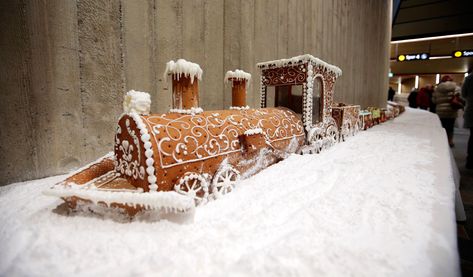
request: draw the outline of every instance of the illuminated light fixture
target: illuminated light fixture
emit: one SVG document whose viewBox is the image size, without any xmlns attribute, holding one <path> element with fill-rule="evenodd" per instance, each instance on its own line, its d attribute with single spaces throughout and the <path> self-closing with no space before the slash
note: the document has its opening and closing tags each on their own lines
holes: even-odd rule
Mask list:
<svg viewBox="0 0 473 277">
<path fill-rule="evenodd" d="M 393 77 L 395 75 L 391 72 L 389 72 L 388 75 L 389 78 Z"/>
<path fill-rule="evenodd" d="M 468 75 L 468 72 L 467 71 L 464 75 L 465 79 Z"/>
<path fill-rule="evenodd" d="M 436 74 L 436 84 L 439 84 L 440 80 L 440 74 Z"/>
<path fill-rule="evenodd" d="M 419 77 L 417 74 L 415 77 L 415 88 L 418 89 L 419 87 Z"/>
<path fill-rule="evenodd" d="M 424 37 L 425 38 L 408 39 L 395 41 L 391 41 L 391 44 L 396 44 L 412 42 L 424 41 L 431 40 L 443 39 L 454 38 L 460 37 L 473 36 L 473 33 L 466 33 L 462 34 L 456 34 L 440 36 Z"/>
<path fill-rule="evenodd" d="M 457 50 L 452 53 L 452 57 L 458 58 L 465 57 L 472 57 L 473 55 L 473 50 Z"/>
<path fill-rule="evenodd" d="M 433 56 L 435 57 L 430 57 L 430 60 L 443 59 L 449 59 L 453 57 L 451 56 Z"/>
</svg>

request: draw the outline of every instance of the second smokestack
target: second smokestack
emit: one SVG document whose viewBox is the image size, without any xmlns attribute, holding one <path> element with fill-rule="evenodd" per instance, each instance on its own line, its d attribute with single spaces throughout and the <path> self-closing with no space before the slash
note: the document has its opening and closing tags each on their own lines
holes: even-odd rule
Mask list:
<svg viewBox="0 0 473 277">
<path fill-rule="evenodd" d="M 251 74 L 248 73 L 238 69 L 234 71 L 228 71 L 225 76 L 225 82 L 232 82 L 232 107 L 239 107 L 241 108 L 246 107 L 246 98 L 247 88 L 249 83 L 251 79 Z"/>
</svg>

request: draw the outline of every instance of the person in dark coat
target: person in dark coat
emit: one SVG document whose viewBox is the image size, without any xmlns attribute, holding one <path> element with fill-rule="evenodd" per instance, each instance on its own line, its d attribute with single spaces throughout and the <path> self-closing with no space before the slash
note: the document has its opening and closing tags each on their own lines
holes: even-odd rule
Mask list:
<svg viewBox="0 0 473 277">
<path fill-rule="evenodd" d="M 425 86 L 429 99 L 429 108 L 430 112 L 435 113 L 436 113 L 436 106 L 433 102 L 432 100 L 434 91 L 434 87 L 430 84 L 429 84 Z"/>
<path fill-rule="evenodd" d="M 388 101 L 393 101 L 395 93 L 394 89 L 391 87 L 389 87 L 388 94 Z"/>
<path fill-rule="evenodd" d="M 458 87 L 451 77 L 447 75 L 442 77 L 441 81 L 437 87 L 434 92 L 432 101 L 436 104 L 436 112 L 440 119 L 442 126 L 446 130 L 450 147 L 454 147 L 453 139 L 453 135 L 454 125 L 457 115 L 457 110 L 453 109 L 450 102 L 453 97 L 456 93 Z"/>
<path fill-rule="evenodd" d="M 416 98 L 416 102 L 418 107 L 424 110 L 427 110 L 430 106 L 430 102 L 429 95 L 428 95 L 426 87 L 422 87 L 419 91 Z"/>
<path fill-rule="evenodd" d="M 468 142 L 467 155 L 466 168 L 473 169 L 473 141 L 472 137 L 473 127 L 473 75 L 471 69 L 468 76 L 465 79 L 461 90 L 462 98 L 466 100 L 466 105 L 464 113 L 464 128 L 470 129 L 470 134 Z"/>
<path fill-rule="evenodd" d="M 413 108 L 417 108 L 417 98 L 418 90 L 415 88 L 413 88 L 410 93 L 408 97 L 409 107 Z"/>
</svg>

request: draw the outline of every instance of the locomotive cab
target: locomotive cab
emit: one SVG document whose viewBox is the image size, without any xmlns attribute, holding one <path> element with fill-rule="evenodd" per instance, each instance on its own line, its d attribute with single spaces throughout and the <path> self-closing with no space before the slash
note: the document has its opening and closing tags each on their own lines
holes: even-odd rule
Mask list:
<svg viewBox="0 0 473 277">
<path fill-rule="evenodd" d="M 307 54 L 291 58 L 260 63 L 257 65 L 261 72 L 260 89 L 261 96 L 260 107 L 262 108 L 274 106 L 275 107 L 282 106 L 290 109 L 301 116 L 303 123 L 306 136 L 307 151 L 318 153 L 323 149 L 329 147 L 338 141 L 339 133 L 336 123 L 332 116 L 332 106 L 335 80 L 341 75 L 341 71 L 337 66 L 330 65 L 311 55 Z"/>
</svg>

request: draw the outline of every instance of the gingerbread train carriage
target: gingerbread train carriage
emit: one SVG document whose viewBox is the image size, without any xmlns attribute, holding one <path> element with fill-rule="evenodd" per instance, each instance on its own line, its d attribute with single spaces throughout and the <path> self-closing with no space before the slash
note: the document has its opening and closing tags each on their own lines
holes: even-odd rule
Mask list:
<svg viewBox="0 0 473 277">
<path fill-rule="evenodd" d="M 340 138 L 356 132 L 359 106 L 336 105 L 332 112 L 334 83 L 341 74 L 341 70 L 310 55 L 303 55 L 292 58 L 257 64 L 261 72 L 261 108 L 251 110 L 246 104 L 246 92 L 251 75 L 240 70 L 226 72 L 225 81 L 232 83 L 232 105 L 229 110 L 206 111 L 199 107 L 199 82 L 202 77 L 202 70 L 199 65 L 184 60 L 170 61 L 166 66 L 165 75 L 172 83 L 172 109 L 166 114 L 150 114 L 151 99 L 148 93 L 131 91 L 126 94 L 124 100 L 124 112 L 118 121 L 114 144 L 114 152 L 75 172 L 44 193 L 62 198 L 70 209 L 114 208 L 131 216 L 146 210 L 165 210 L 185 212 L 191 210 L 197 205 L 219 197 L 233 190 L 239 180 L 250 176 L 293 153 L 317 153 L 337 143 Z"/>
</svg>

